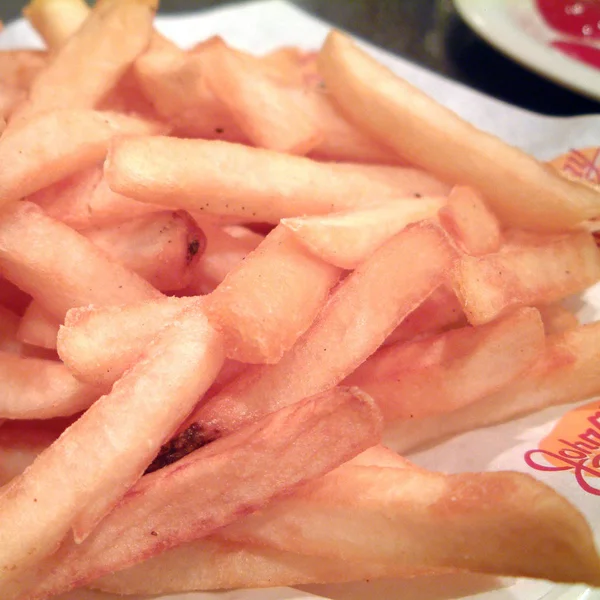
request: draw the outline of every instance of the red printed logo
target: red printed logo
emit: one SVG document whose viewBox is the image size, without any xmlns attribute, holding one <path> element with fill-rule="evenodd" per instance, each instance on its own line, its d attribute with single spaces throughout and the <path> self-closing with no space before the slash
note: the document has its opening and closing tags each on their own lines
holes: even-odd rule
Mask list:
<svg viewBox="0 0 600 600">
<path fill-rule="evenodd" d="M 525 461 L 531 468 L 541 471 L 571 471 L 580 487 L 588 493 L 600 496 L 600 400 L 591 403 L 573 410 L 562 417 L 548 436 L 541 441 L 538 448 L 525 453 L 524 457 Z"/>
</svg>

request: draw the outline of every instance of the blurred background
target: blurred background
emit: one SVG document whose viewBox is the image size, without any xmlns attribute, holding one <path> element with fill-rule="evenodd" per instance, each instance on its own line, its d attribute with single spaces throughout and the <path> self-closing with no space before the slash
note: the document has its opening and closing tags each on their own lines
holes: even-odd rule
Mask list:
<svg viewBox="0 0 600 600">
<path fill-rule="evenodd" d="M 525 69 L 495 50 L 470 30 L 457 13 L 452 0 L 289 0 L 298 7 L 335 25 L 432 70 L 512 104 L 544 114 L 562 116 L 595 113 L 600 113 L 600 103 L 571 92 Z M 231 3 L 223 0 L 161 0 L 161 13 L 169 14 L 196 11 Z M 0 18 L 6 22 L 18 17 L 25 2 L 21 0 L 0 0 Z"/>
</svg>

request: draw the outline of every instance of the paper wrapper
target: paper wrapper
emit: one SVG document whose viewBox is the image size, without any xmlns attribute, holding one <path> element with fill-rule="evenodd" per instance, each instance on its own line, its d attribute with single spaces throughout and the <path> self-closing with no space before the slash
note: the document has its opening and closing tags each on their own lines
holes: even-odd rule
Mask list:
<svg viewBox="0 0 600 600">
<path fill-rule="evenodd" d="M 365 44 L 365 48 L 380 61 L 477 126 L 494 134 L 546 161 L 575 148 L 584 148 L 600 145 L 600 116 L 565 118 L 549 118 L 510 106 L 434 74 L 407 61 Z M 598 491 L 594 494 L 584 491 L 577 482 L 573 470 L 541 471 L 533 469 L 524 460 L 525 453 L 536 449 L 541 440 L 551 432 L 560 418 L 576 407 L 570 405 L 553 408 L 516 421 L 462 435 L 412 457 L 415 462 L 430 469 L 450 472 L 498 470 L 516 470 L 534 475 L 566 496 L 583 512 L 600 539 L 600 478 L 587 478 Z M 170 600 L 297 600 L 319 596 L 343 600 L 366 599 L 440 600 L 474 595 L 479 600 L 549 600 L 600 597 L 590 590 L 558 586 L 545 582 L 521 580 L 500 581 L 487 577 L 474 575 L 419 578 L 408 581 L 393 581 L 308 587 L 303 590 L 283 589 L 237 591 L 218 593 L 197 593 L 169 596 Z M 157 26 L 160 31 L 185 47 L 212 35 L 221 35 L 235 47 L 262 54 L 283 45 L 292 45 L 308 50 L 320 47 L 330 27 L 287 3 L 276 0 L 267 0 L 182 16 L 158 18 Z M 0 36 L 0 49 L 42 44 L 25 22 L 10 24 Z M 600 320 L 600 285 L 574 302 L 583 321 Z M 111 597 L 93 592 L 79 591 L 63 597 L 72 600 L 99 600 Z M 588 169 L 600 168 L 600 154 L 589 154 Z"/>
</svg>

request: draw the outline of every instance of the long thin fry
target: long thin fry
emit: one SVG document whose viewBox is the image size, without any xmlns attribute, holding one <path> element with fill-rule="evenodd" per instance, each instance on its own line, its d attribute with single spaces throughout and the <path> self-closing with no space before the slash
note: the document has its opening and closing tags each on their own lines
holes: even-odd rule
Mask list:
<svg viewBox="0 0 600 600">
<path fill-rule="evenodd" d="M 477 129 L 377 62 L 340 32 L 331 32 L 319 54 L 319 68 L 329 91 L 346 116 L 403 157 L 450 183 L 469 185 L 479 190 L 505 224 L 540 231 L 561 231 L 600 214 L 600 193 L 581 183 L 564 179 L 551 167 L 538 162 L 523 152 L 506 144 L 498 138 Z"/>
</svg>

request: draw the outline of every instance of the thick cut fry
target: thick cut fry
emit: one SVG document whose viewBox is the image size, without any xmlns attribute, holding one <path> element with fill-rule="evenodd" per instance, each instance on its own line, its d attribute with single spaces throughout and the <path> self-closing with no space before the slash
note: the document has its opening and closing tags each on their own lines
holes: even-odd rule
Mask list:
<svg viewBox="0 0 600 600">
<path fill-rule="evenodd" d="M 439 213 L 440 223 L 463 252 L 473 256 L 478 256 L 500 251 L 502 240 L 500 225 L 494 214 L 489 210 L 481 196 L 474 189 L 464 186 L 455 186 L 449 196 L 447 206 L 443 207 Z"/>
<path fill-rule="evenodd" d="M 104 393 L 107 389 L 80 382 L 75 379 L 64 365 L 56 361 L 23 357 L 0 351 L 0 418 L 17 419 L 45 419 L 63 416 L 70 416 L 85 410 Z"/>
<path fill-rule="evenodd" d="M 225 338 L 227 356 L 238 361 L 252 363 L 274 363 L 279 361 L 283 355 L 310 326 L 327 298 L 329 291 L 341 276 L 341 270 L 312 255 L 294 237 L 288 229 L 278 225 L 265 239 L 242 263 L 232 271 L 207 299 L 206 309 L 211 322 L 220 329 Z"/>
<path fill-rule="evenodd" d="M 584 400 L 600 393 L 600 371 L 597 366 L 600 359 L 600 323 L 596 322 L 550 336 L 544 354 L 532 368 L 512 383 L 491 396 L 449 413 L 392 425 L 386 435 L 389 445 L 403 454 L 415 449 L 473 429 L 489 426 L 541 410 L 549 406 Z"/>
<path fill-rule="evenodd" d="M 309 330 L 277 364 L 250 368 L 218 394 L 199 407 L 187 422 L 208 439 L 224 434 L 267 413 L 311 395 L 333 387 L 347 376 L 377 349 L 397 324 L 438 285 L 452 262 L 453 254 L 444 234 L 436 226 L 425 223 L 411 226 L 386 243 L 340 284 Z M 163 454 L 167 459 L 171 449 L 177 446 L 176 441 L 164 448 Z M 405 256 L 412 256 L 419 252 L 419 261 L 405 261 Z"/>
<path fill-rule="evenodd" d="M 105 175 L 112 190 L 137 200 L 209 214 L 236 216 L 248 221 L 278 223 L 281 218 L 307 214 L 323 214 L 371 204 L 375 201 L 419 195 L 445 194 L 448 187 L 421 171 L 408 168 L 342 164 L 324 164 L 302 157 L 286 155 L 262 149 L 215 141 L 189 140 L 161 137 L 138 138 L 119 141 L 113 145 L 105 165 Z"/>
<path fill-rule="evenodd" d="M 137 57 L 148 45 L 152 31 L 153 10 L 143 1 L 128 1 L 95 7 L 81 27 L 56 53 L 46 69 L 41 72 L 32 85 L 27 101 L 12 118 L 8 129 L 13 132 L 37 114 L 51 110 L 73 108 L 93 109 L 115 85 Z"/>
<path fill-rule="evenodd" d="M 205 247 L 205 237 L 192 218 L 184 212 L 166 211 L 136 218 L 120 223 L 99 228 L 83 230 L 82 234 L 112 258 L 142 277 L 160 291 L 168 291 L 181 290 L 189 284 L 194 274 L 194 268 Z"/>
<path fill-rule="evenodd" d="M 373 402 L 362 393 L 340 388 L 281 410 L 256 423 L 191 454 L 180 462 L 143 478 L 85 542 L 78 545 L 67 537 L 59 550 L 9 589 L 3 588 L 6 600 L 17 598 L 32 600 L 46 597 L 139 562 L 176 545 L 202 537 L 245 514 L 261 508 L 273 498 L 329 471 L 377 442 L 381 429 L 381 419 Z M 327 452 L 323 452 L 323 443 L 327 443 Z"/>
<path fill-rule="evenodd" d="M 171 549 L 158 556 L 133 567 L 101 578 L 91 583 L 90 587 L 115 594 L 163 594 L 202 590 L 276 587 L 328 582 L 330 583 L 373 578 L 390 575 L 378 565 L 366 564 L 352 564 L 346 561 L 288 553 L 265 547 L 233 543 L 213 535 L 203 539 Z"/>
<path fill-rule="evenodd" d="M 38 302 L 32 301 L 22 317 L 18 330 L 17 335 L 18 340 L 26 344 L 43 348 L 55 350 L 57 346 L 57 337 L 60 325 L 60 321 L 50 313 Z"/>
<path fill-rule="evenodd" d="M 250 252 L 254 250 L 262 240 L 262 236 L 256 234 L 251 236 L 241 237 L 236 237 L 222 227 L 202 220 L 197 220 L 206 237 L 206 247 L 204 252 L 200 257 L 194 268 L 194 274 L 187 290 L 191 295 L 203 295 L 211 292 L 225 279 L 226 275 L 241 263 Z"/>
<path fill-rule="evenodd" d="M 54 51 L 64 45 L 67 41 L 83 24 L 90 12 L 88 5 L 82 0 L 33 0 L 23 9 L 23 14 L 40 35 L 49 49 Z"/>
<path fill-rule="evenodd" d="M 516 306 L 546 304 L 553 303 L 565 297 L 582 291 L 600 279 L 600 253 L 592 236 L 587 231 L 563 236 L 549 237 L 547 241 L 541 238 L 539 244 L 517 246 L 498 253 L 479 257 L 464 256 L 455 265 L 452 276 L 453 287 L 471 324 L 476 325 L 491 321 L 504 312 Z"/>
<path fill-rule="evenodd" d="M 282 224 L 293 232 L 299 241 L 315 254 L 330 263 L 344 269 L 353 269 L 372 254 L 382 244 L 410 224 L 422 220 L 435 217 L 446 202 L 444 198 L 424 198 L 420 199 L 397 199 L 371 207 L 323 216 L 288 218 L 282 220 Z"/>
<path fill-rule="evenodd" d="M 398 568 L 408 573 L 412 569 L 450 569 L 502 575 L 534 577 L 566 582 L 583 582 L 593 585 L 600 584 L 600 559 L 594 546 L 593 535 L 582 515 L 566 500 L 550 488 L 526 475 L 508 472 L 447 475 L 416 469 L 399 469 L 354 466 L 332 472 L 321 480 L 312 482 L 292 495 L 223 529 L 219 534 L 228 539 L 271 546 L 282 550 L 355 562 L 366 562 Z"/>
<path fill-rule="evenodd" d="M 440 333 L 449 329 L 463 326 L 467 324 L 463 309 L 454 291 L 444 283 L 435 290 L 412 312 L 406 318 L 388 337 L 385 342 L 386 345 L 398 342 L 409 341 L 417 337 Z"/>
<path fill-rule="evenodd" d="M 111 385 L 123 375 L 136 361 L 147 346 L 165 324 L 173 320 L 180 311 L 198 302 L 196 298 L 174 298 L 166 297 L 161 299 L 139 302 L 122 306 L 86 307 L 73 309 L 67 312 L 64 325 L 60 328 L 57 345 L 61 358 L 78 379 L 97 384 Z"/>
<path fill-rule="evenodd" d="M 513 381 L 531 367 L 542 354 L 545 346 L 544 328 L 538 311 L 532 308 L 522 308 L 496 321 L 479 327 L 458 329 L 419 341 L 392 345 L 378 351 L 345 380 L 344 384 L 358 386 L 374 398 L 381 410 L 385 420 L 422 418 L 431 414 L 449 412 L 490 395 Z"/>
<path fill-rule="evenodd" d="M 583 184 L 563 178 L 551 167 L 538 162 L 521 151 L 506 144 L 497 138 L 475 128 L 404 80 L 398 77 L 357 47 L 349 38 L 338 32 L 331 32 L 319 54 L 319 68 L 329 92 L 347 117 L 403 157 L 450 183 L 468 185 L 480 191 L 492 209 L 505 224 L 537 231 L 563 231 L 587 219 L 600 215 L 600 193 Z"/>
<path fill-rule="evenodd" d="M 134 72 L 141 89 L 161 117 L 172 124 L 177 135 L 194 138 L 219 139 L 237 142 L 246 142 L 247 138 L 233 119 L 230 112 L 209 88 L 202 73 L 202 61 L 197 57 L 191 57 L 166 39 L 154 34 L 149 50 L 140 56 L 134 64 Z"/>
<path fill-rule="evenodd" d="M 105 226 L 163 211 L 162 207 L 134 201 L 111 190 L 103 177 L 102 166 L 95 165 L 86 169 L 81 170 L 69 177 L 65 178 L 30 195 L 28 200 L 41 206 L 48 215 L 79 230 Z"/>
<path fill-rule="evenodd" d="M 60 180 L 103 159 L 111 139 L 120 135 L 146 134 L 160 130 L 161 126 L 133 117 L 113 113 L 82 110 L 59 110 L 37 115 L 9 135 L 3 135 L 0 141 L 0 161 L 4 164 L 11 164 L 11 169 L 3 169 L 0 175 L 0 205 L 20 199 Z"/>
<path fill-rule="evenodd" d="M 356 127 L 342 116 L 331 101 L 326 91 L 321 89 L 313 90 L 304 88 L 300 89 L 288 88 L 288 93 L 292 95 L 296 103 L 317 125 L 321 133 L 322 140 L 309 155 L 317 160 L 389 165 L 394 164 L 405 164 L 405 161 Z"/>
<path fill-rule="evenodd" d="M 202 73 L 209 87 L 232 114 L 233 118 L 254 146 L 292 154 L 304 155 L 317 146 L 322 138 L 317 124 L 302 109 L 284 87 L 268 77 L 258 63 L 249 61 L 222 43 L 213 45 L 210 49 L 201 54 Z"/>
<path fill-rule="evenodd" d="M 7 278 L 38 300 L 46 310 L 62 321 L 70 308 L 92 304 L 99 305 L 120 304 L 161 297 L 160 293 L 142 278 L 111 260 L 91 242 L 65 225 L 46 216 L 38 206 L 27 202 L 21 202 L 5 208 L 0 213 L 0 269 Z"/>
<path fill-rule="evenodd" d="M 113 388 L 109 395 L 102 397 L 51 446 L 39 457 L 23 475 L 15 480 L 0 498 L 3 518 L 0 528 L 0 579 L 9 591 L 17 575 L 55 551 L 70 527 L 74 528 L 75 539 L 81 541 L 112 508 L 138 479 L 162 443 L 178 425 L 216 376 L 223 359 L 220 339 L 201 312 L 191 309 L 165 328 L 148 349 L 145 356 Z"/>
<path fill-rule="evenodd" d="M 578 327 L 580 323 L 576 315 L 571 312 L 566 308 L 559 304 L 544 305 L 539 307 L 539 311 L 544 325 L 546 335 L 558 334 Z"/>
</svg>

